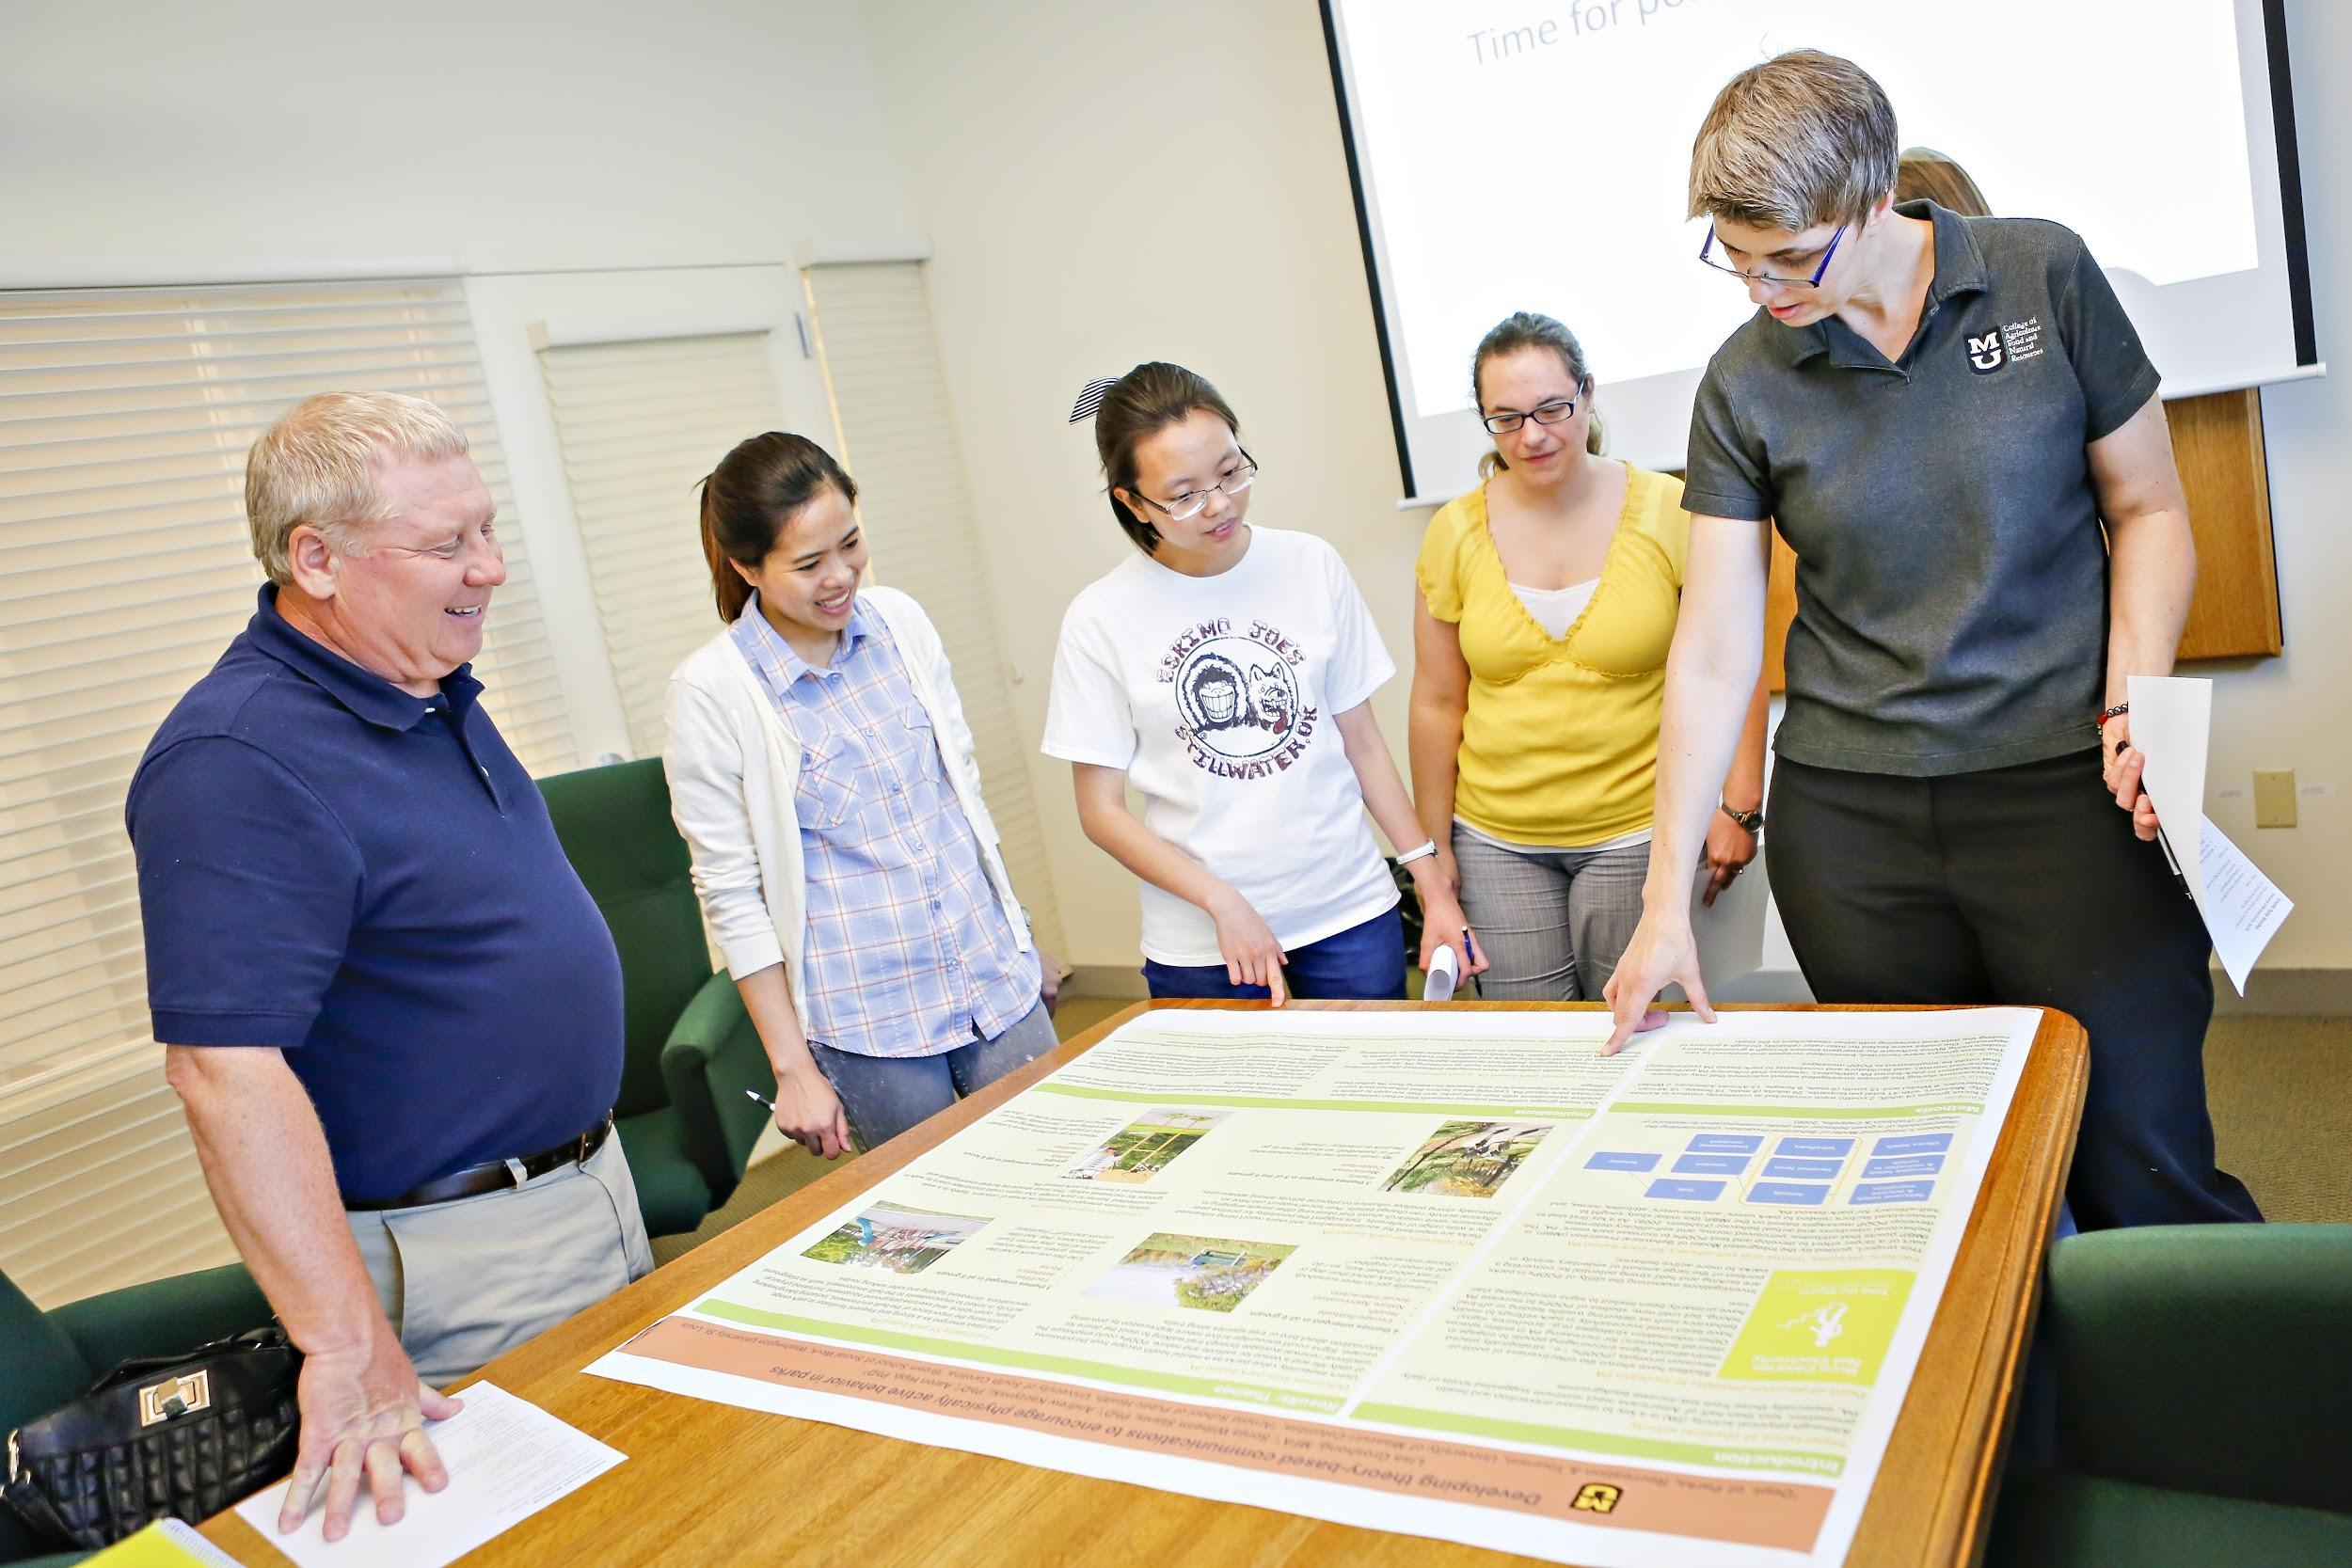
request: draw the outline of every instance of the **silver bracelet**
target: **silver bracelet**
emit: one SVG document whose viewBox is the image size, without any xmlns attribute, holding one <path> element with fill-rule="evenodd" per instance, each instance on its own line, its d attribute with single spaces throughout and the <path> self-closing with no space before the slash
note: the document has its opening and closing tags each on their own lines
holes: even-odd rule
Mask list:
<svg viewBox="0 0 2352 1568">
<path fill-rule="evenodd" d="M 1398 854 L 1395 858 L 1395 863 L 1401 866 L 1420 859 L 1436 856 L 1438 850 L 1438 847 L 1434 839 L 1425 840 L 1421 846 Z"/>
</svg>

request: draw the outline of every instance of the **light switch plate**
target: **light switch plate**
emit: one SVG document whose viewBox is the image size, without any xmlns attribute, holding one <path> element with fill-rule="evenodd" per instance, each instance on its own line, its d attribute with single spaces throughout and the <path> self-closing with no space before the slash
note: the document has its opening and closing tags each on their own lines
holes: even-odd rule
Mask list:
<svg viewBox="0 0 2352 1568">
<path fill-rule="evenodd" d="M 2256 828 L 2295 828 L 2297 824 L 2295 775 L 2292 769 L 2256 770 L 2253 774 L 2254 816 Z"/>
</svg>

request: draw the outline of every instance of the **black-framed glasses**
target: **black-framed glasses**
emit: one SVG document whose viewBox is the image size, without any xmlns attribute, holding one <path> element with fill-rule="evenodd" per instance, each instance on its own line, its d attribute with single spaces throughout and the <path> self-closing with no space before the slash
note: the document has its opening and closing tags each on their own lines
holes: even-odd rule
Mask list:
<svg viewBox="0 0 2352 1568">
<path fill-rule="evenodd" d="M 1482 423 L 1489 434 L 1499 435 L 1516 432 L 1531 420 L 1538 425 L 1549 426 L 1564 422 L 1573 417 L 1577 407 L 1576 399 L 1550 401 L 1526 412 L 1507 411 L 1482 417 Z"/>
<path fill-rule="evenodd" d="M 1230 498 L 1247 491 L 1254 482 L 1259 467 L 1244 448 L 1241 451 L 1242 464 L 1234 472 L 1226 476 L 1208 488 L 1185 492 L 1164 503 L 1137 492 L 1134 492 L 1145 504 L 1163 513 L 1172 520 L 1187 520 L 1200 515 L 1206 507 L 1212 495 L 1220 493 Z"/>
<path fill-rule="evenodd" d="M 1711 248 L 1717 238 L 1711 223 L 1698 258 L 1705 265 L 1750 282 L 1759 282 L 1788 287 L 1818 288 L 1829 266 L 1838 245 L 1849 226 L 1841 222 L 1821 251 L 1820 261 L 1809 277 L 1791 277 L 1758 272 L 1749 272 L 1711 259 Z"/>
</svg>

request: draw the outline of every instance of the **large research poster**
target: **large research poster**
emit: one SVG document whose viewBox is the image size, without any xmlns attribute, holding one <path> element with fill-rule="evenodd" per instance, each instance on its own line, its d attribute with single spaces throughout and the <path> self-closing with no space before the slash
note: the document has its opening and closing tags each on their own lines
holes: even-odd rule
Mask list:
<svg viewBox="0 0 2352 1568">
<path fill-rule="evenodd" d="M 1912 1013 L 1726 1013 L 1716 1026 L 1679 1021 L 1616 1059 L 1597 1055 L 1606 1015 L 1434 1009 L 1386 1013 L 1152 1012 L 587 1370 L 602 1376 L 1042 1466 L 1561 1560 L 1632 1568 L 1843 1561 L 2042 1015 L 2026 1008 Z"/>
</svg>

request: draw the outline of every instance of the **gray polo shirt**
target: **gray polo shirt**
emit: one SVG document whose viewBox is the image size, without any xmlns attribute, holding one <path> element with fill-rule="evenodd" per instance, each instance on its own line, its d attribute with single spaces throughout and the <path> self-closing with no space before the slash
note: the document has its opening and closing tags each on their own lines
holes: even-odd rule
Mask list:
<svg viewBox="0 0 2352 1568">
<path fill-rule="evenodd" d="M 2108 558 L 2085 448 L 2122 425 L 2155 392 L 2159 378 L 2101 270 L 2071 230 L 2042 220 L 1963 217 L 1921 200 L 1897 210 L 1934 223 L 1935 271 L 1916 335 L 1895 364 L 1838 318 L 1792 329 L 1760 310 L 1714 355 L 1695 397 L 1684 503 L 1692 514 L 1774 521 L 1797 555 L 1797 616 L 1786 642 L 1787 710 L 1775 740 L 1779 755 L 1806 765 L 1924 778 L 2018 765 L 2090 748 L 2104 690 Z"/>
</svg>

